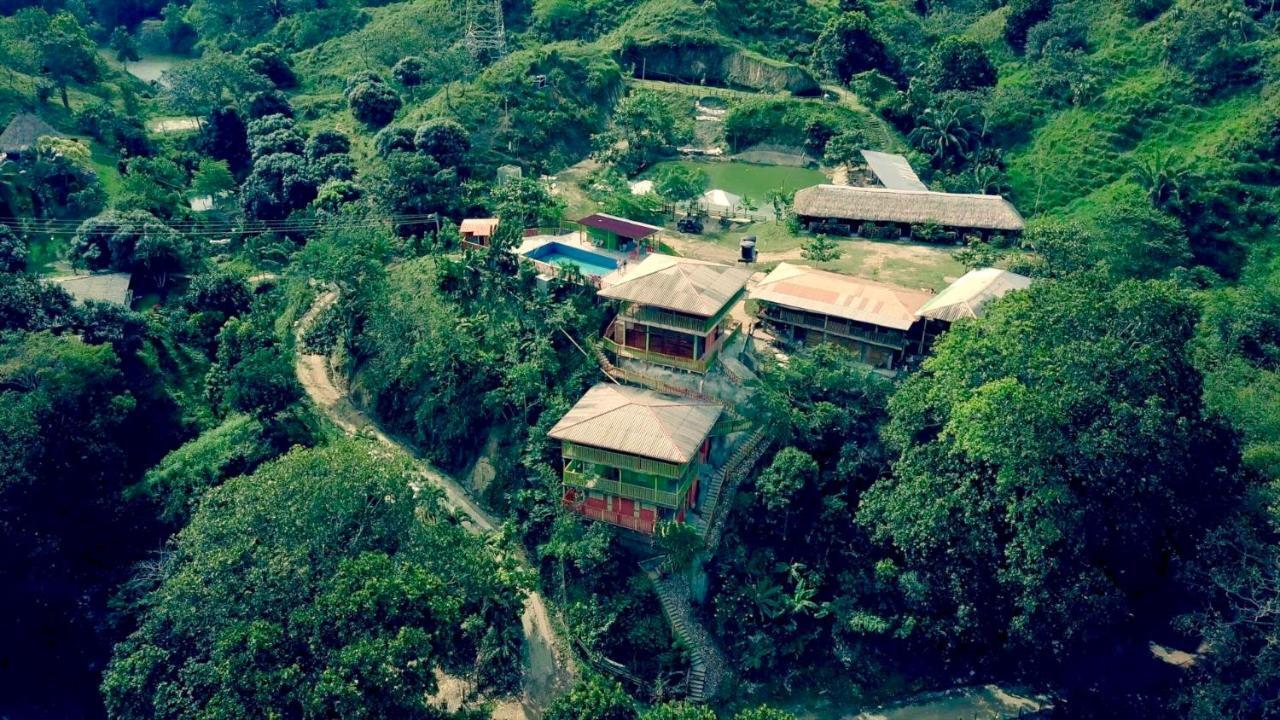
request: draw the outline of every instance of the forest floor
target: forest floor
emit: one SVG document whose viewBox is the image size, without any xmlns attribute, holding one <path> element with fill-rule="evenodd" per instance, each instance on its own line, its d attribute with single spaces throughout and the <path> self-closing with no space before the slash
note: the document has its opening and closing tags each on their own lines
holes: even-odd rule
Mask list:
<svg viewBox="0 0 1280 720">
<path fill-rule="evenodd" d="M 346 392 L 335 383 L 325 356 L 298 352 L 296 362 L 296 377 L 318 409 L 347 434 L 371 437 L 385 445 L 400 451 L 412 458 L 421 475 L 444 491 L 446 504 L 470 517 L 472 532 L 488 534 L 501 524 L 475 502 L 459 482 L 417 457 L 412 447 L 382 430 L 375 421 L 353 404 Z M 527 595 L 521 621 L 524 636 L 522 686 L 522 697 L 499 700 L 495 706 L 492 717 L 499 720 L 537 720 L 553 699 L 569 689 L 577 672 L 570 652 L 557 635 L 544 600 L 535 590 Z M 451 708 L 460 707 L 468 692 L 468 683 L 448 676 L 441 678 L 437 698 Z M 317 317 L 337 300 L 337 292 L 329 291 L 319 296 L 297 323 L 296 337 L 301 338 Z"/>
</svg>

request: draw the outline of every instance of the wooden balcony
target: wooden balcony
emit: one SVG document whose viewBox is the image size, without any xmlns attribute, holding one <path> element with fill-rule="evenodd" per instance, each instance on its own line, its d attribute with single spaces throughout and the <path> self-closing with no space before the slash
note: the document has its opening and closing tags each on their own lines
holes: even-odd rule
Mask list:
<svg viewBox="0 0 1280 720">
<path fill-rule="evenodd" d="M 683 480 L 675 491 L 666 491 L 602 477 L 575 469 L 570 466 L 565 468 L 563 475 L 565 485 L 598 493 L 636 500 L 672 509 L 678 509 L 682 506 L 692 484 L 692 476 Z"/>
<path fill-rule="evenodd" d="M 646 522 L 640 518 L 624 515 L 600 508 L 592 508 L 581 503 L 565 500 L 564 505 L 574 512 L 588 518 L 609 523 L 630 530 L 648 535 L 654 535 L 654 521 Z"/>
<path fill-rule="evenodd" d="M 740 324 L 731 319 L 727 321 L 725 331 L 707 349 L 700 358 L 695 358 L 671 355 L 618 344 L 613 338 L 614 332 L 612 324 L 602 340 L 606 348 L 617 356 L 700 374 L 705 374 L 710 368 L 721 350 L 736 334 L 740 329 Z"/>
<path fill-rule="evenodd" d="M 566 459 L 583 461 L 671 479 L 678 479 L 688 474 L 688 466 L 595 448 L 566 441 L 563 445 L 562 454 Z"/>
<path fill-rule="evenodd" d="M 821 317 L 792 311 L 773 305 L 762 305 L 761 315 L 764 319 L 776 323 L 794 326 L 878 345 L 900 351 L 906 348 L 910 342 L 903 331 L 893 330 L 873 330 L 848 321 L 826 316 Z"/>
</svg>

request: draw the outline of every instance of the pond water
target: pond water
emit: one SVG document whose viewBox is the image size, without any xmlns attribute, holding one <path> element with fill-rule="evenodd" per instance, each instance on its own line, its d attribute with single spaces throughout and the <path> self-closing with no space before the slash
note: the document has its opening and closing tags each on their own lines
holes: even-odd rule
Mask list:
<svg viewBox="0 0 1280 720">
<path fill-rule="evenodd" d="M 657 163 L 645 177 L 651 177 L 653 173 L 664 167 L 675 165 L 699 168 L 707 172 L 710 179 L 709 187 L 752 199 L 759 205 L 765 205 L 767 191 L 781 189 L 789 193 L 802 188 L 830 181 L 822 172 L 807 168 L 756 164 L 732 161 L 715 162 L 711 161 L 677 160 Z"/>
<path fill-rule="evenodd" d="M 144 55 L 139 61 L 132 61 L 127 64 L 127 71 L 144 82 L 158 81 L 162 74 L 177 64 L 190 59 L 180 55 L 162 54 Z M 114 51 L 108 48 L 100 48 L 99 54 L 114 65 L 120 64 L 115 59 Z"/>
</svg>

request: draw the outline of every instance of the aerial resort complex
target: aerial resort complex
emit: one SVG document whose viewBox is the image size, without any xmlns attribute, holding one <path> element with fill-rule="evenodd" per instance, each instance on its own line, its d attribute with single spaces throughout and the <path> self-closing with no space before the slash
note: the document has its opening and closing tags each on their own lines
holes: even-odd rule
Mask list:
<svg viewBox="0 0 1280 720">
<path fill-rule="evenodd" d="M 1089 720 L 1280 720 L 1280 0 L 0 0 L 0 720 Z"/>
</svg>

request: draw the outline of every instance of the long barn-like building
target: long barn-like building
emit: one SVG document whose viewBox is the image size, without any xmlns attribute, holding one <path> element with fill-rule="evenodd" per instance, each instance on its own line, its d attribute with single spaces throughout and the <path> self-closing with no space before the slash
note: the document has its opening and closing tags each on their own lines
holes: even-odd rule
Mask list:
<svg viewBox="0 0 1280 720">
<path fill-rule="evenodd" d="M 1001 196 L 934 192 L 926 189 L 907 189 L 880 187 L 858 187 L 823 184 L 796 191 L 792 207 L 801 224 L 814 230 L 838 229 L 847 234 L 869 234 L 872 229 L 892 228 L 899 235 L 909 235 L 918 227 L 931 224 L 950 232 L 983 236 L 999 233 L 1008 234 L 1019 233 L 1025 228 L 1025 221 L 1015 207 Z"/>
</svg>

